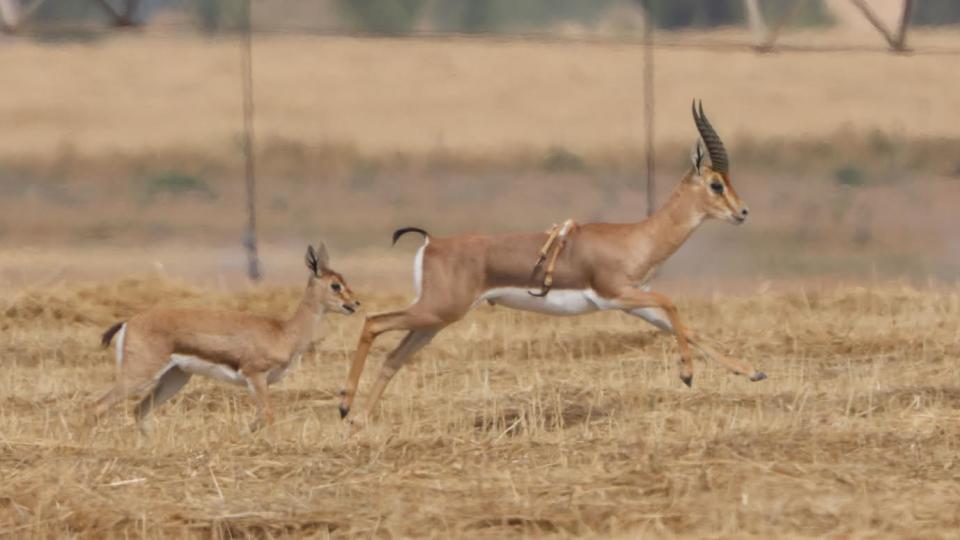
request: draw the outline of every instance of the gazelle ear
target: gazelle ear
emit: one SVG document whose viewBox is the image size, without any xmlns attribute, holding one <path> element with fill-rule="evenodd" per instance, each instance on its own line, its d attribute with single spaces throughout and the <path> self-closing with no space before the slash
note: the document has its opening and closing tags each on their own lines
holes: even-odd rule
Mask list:
<svg viewBox="0 0 960 540">
<path fill-rule="evenodd" d="M 705 155 L 705 148 L 701 139 L 697 138 L 691 151 L 691 162 L 696 172 L 699 174 Z"/>
<path fill-rule="evenodd" d="M 317 254 L 312 245 L 308 245 L 305 257 L 305 264 L 308 269 L 315 275 L 319 275 L 319 271 L 318 264 Z"/>
<path fill-rule="evenodd" d="M 329 258 L 327 250 L 324 243 L 320 242 L 315 252 L 316 261 L 318 270 L 329 270 Z"/>
</svg>

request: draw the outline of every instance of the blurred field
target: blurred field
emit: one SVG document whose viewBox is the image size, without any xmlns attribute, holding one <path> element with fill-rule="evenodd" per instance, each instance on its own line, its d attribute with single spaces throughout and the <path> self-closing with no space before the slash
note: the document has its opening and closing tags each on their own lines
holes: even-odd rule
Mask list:
<svg viewBox="0 0 960 540">
<path fill-rule="evenodd" d="M 679 300 L 687 322 L 766 370 L 771 379 L 753 384 L 700 362 L 692 391 L 677 380 L 675 344 L 625 315 L 609 314 L 571 319 L 549 318 L 484 307 L 441 335 L 389 388 L 378 422 L 347 440 L 334 405 L 362 319 L 329 316 L 325 340 L 292 376 L 274 389 L 279 422 L 274 431 L 249 435 L 242 428 L 255 410 L 244 391 L 197 380 L 160 412 L 156 437 L 142 441 L 128 417 L 119 410 L 96 426 L 85 422 L 81 407 L 111 383 L 113 355 L 97 348 L 99 333 L 109 324 L 153 303 L 219 306 L 276 314 L 286 313 L 301 291 L 283 287 L 250 288 L 233 293 L 201 291 L 176 281 L 149 278 L 98 285 L 55 285 L 3 293 L 0 297 L 0 342 L 5 364 L 0 380 L 0 536 L 274 537 L 278 536 L 449 537 L 555 536 L 804 537 L 812 536 L 948 538 L 960 527 L 957 449 L 960 444 L 960 398 L 956 360 L 960 350 L 960 291 L 887 285 Z M 407 297 L 360 291 L 371 312 L 404 305 Z M 379 340 L 360 391 L 363 398 L 394 335 Z"/>
<path fill-rule="evenodd" d="M 370 39 L 265 35 L 256 38 L 254 57 L 258 131 L 263 141 L 278 139 L 314 145 L 347 145 L 375 155 L 394 152 L 427 153 L 438 149 L 480 155 L 564 146 L 580 153 L 615 153 L 642 146 L 642 52 L 639 45 L 583 42 L 555 43 L 473 39 Z M 960 48 L 956 31 L 911 31 L 911 43 L 925 53 L 912 56 L 886 54 L 881 38 L 871 33 L 789 32 L 783 44 L 860 49 L 838 54 L 783 53 L 760 56 L 746 48 L 731 49 L 723 43 L 749 43 L 747 31 L 662 35 L 667 46 L 657 50 L 657 143 L 690 143 L 689 100 L 701 97 L 726 138 L 827 137 L 844 128 L 902 134 L 909 137 L 959 137 L 960 129 L 950 113 L 960 108 L 954 71 L 944 69 Z M 235 41 L 149 31 L 140 34 L 93 37 L 89 43 L 40 43 L 22 40 L 6 41 L 0 51 L 4 75 L 4 98 L 0 103 L 0 124 L 11 127 L 0 134 L 0 156 L 7 158 L 41 158 L 69 149 L 83 155 L 121 153 L 145 154 L 186 149 L 207 154 L 234 155 L 240 125 L 239 44 Z M 698 49 L 684 48 L 684 43 L 707 45 Z"/>
</svg>

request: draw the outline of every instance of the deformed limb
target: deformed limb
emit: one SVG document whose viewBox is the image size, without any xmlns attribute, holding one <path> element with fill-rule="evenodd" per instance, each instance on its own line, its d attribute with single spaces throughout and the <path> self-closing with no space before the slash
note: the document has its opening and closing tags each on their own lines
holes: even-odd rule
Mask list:
<svg viewBox="0 0 960 540">
<path fill-rule="evenodd" d="M 192 375 L 175 366 L 171 366 L 159 378 L 152 391 L 139 402 L 134 411 L 134 415 L 141 431 L 144 435 L 149 435 L 152 431 L 152 411 L 174 396 L 188 383 Z"/>
<path fill-rule="evenodd" d="M 568 219 L 559 225 L 555 225 L 548 231 L 549 233 L 547 240 L 541 248 L 539 254 L 538 259 L 532 272 L 531 277 L 535 277 L 542 267 L 544 262 L 548 260 L 541 289 L 539 292 L 528 291 L 530 295 L 537 297 L 545 297 L 552 287 L 553 283 L 553 276 L 557 260 L 560 254 L 566 245 L 569 232 L 577 225 L 572 219 Z"/>
</svg>

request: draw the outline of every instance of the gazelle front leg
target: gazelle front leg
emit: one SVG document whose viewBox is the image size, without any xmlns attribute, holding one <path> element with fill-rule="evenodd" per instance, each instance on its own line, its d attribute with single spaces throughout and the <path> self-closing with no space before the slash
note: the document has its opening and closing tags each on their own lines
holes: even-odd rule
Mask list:
<svg viewBox="0 0 960 540">
<path fill-rule="evenodd" d="M 421 314 L 416 311 L 417 304 L 406 310 L 370 316 L 366 320 L 363 327 L 345 387 L 341 391 L 341 402 L 339 406 L 339 411 L 342 419 L 347 417 L 355 397 L 367 356 L 374 341 L 378 336 L 386 332 L 396 330 L 412 330 L 418 328 L 437 326 L 440 322 L 436 317 Z"/>
<path fill-rule="evenodd" d="M 631 312 L 643 308 L 658 308 L 664 312 L 676 339 L 680 352 L 680 378 L 688 387 L 692 386 L 693 370 L 692 357 L 686 330 L 680 321 L 676 307 L 670 299 L 659 293 L 637 289 L 629 288 L 621 292 L 614 300 L 623 310 Z"/>
<path fill-rule="evenodd" d="M 376 406 L 390 381 L 396 373 L 409 359 L 413 355 L 427 345 L 441 329 L 411 330 L 397 346 L 387 357 L 384 362 L 377 380 L 371 392 L 364 409 L 366 417 L 371 417 Z"/>
<path fill-rule="evenodd" d="M 690 343 L 707 357 L 722 364 L 735 373 L 746 376 L 752 381 L 760 381 L 768 378 L 764 372 L 756 370 L 752 365 L 736 360 L 718 352 L 706 344 L 707 338 L 688 328 L 686 334 Z M 674 334 L 673 328 L 663 312 L 653 308 L 639 308 L 627 311 L 627 312 L 644 320 L 666 333 Z"/>
<path fill-rule="evenodd" d="M 266 372 L 255 372 L 247 376 L 248 385 L 252 393 L 258 409 L 257 415 L 255 419 L 249 426 L 251 432 L 256 431 L 265 425 L 272 426 L 274 422 L 273 410 L 268 395 L 268 384 Z"/>
</svg>

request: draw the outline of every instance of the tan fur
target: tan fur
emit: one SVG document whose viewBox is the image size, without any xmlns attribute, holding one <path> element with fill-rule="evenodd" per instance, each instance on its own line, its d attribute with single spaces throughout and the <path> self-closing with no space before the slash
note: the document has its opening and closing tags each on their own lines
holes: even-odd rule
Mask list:
<svg viewBox="0 0 960 540">
<path fill-rule="evenodd" d="M 702 162 L 705 155 L 699 142 L 694 155 L 694 166 L 681 182 L 665 205 L 644 221 L 626 224 L 594 223 L 571 226 L 565 239 L 555 248 L 550 248 L 557 238 L 557 231 L 495 235 L 461 235 L 447 238 L 429 237 L 422 258 L 422 289 L 418 300 L 405 310 L 371 316 L 366 319 L 342 396 L 340 410 L 343 417 L 349 413 L 366 359 L 373 341 L 382 333 L 395 330 L 407 330 L 408 334 L 397 348 L 388 355 L 366 407 L 366 414 L 371 412 L 395 372 L 440 330 L 463 317 L 490 290 L 501 288 L 553 289 L 544 299 L 560 290 L 587 291 L 596 297 L 596 309 L 617 309 L 631 313 L 675 335 L 680 349 L 680 374 L 685 383 L 691 384 L 693 371 L 689 344 L 736 372 L 758 381 L 766 376 L 748 365 L 718 354 L 681 323 L 674 304 L 663 295 L 646 290 L 644 286 L 657 267 L 673 254 L 707 218 L 716 218 L 740 224 L 749 213 L 734 189 L 727 174 L 718 173 Z M 540 266 L 551 249 L 561 249 L 550 254 L 556 258 L 555 270 L 546 276 Z M 722 193 L 715 192 L 710 186 L 716 183 L 722 184 Z"/>
<path fill-rule="evenodd" d="M 147 431 L 150 411 L 174 395 L 191 376 L 172 363 L 172 355 L 187 355 L 228 368 L 238 373 L 247 383 L 258 405 L 258 417 L 250 429 L 255 429 L 264 423 L 272 424 L 273 416 L 266 388 L 298 359 L 315 341 L 317 324 L 327 311 L 349 314 L 354 312 L 360 304 L 340 275 L 326 267 L 325 250 L 323 260 L 310 259 L 311 247 L 308 256 L 308 266 L 313 265 L 303 297 L 290 318 L 278 319 L 238 312 L 185 309 L 154 308 L 130 317 L 122 331 L 123 340 L 117 344 L 122 360 L 118 367 L 118 380 L 115 386 L 95 403 L 95 414 L 99 416 L 112 406 L 130 396 L 143 398 L 134 413 L 142 430 Z"/>
</svg>

